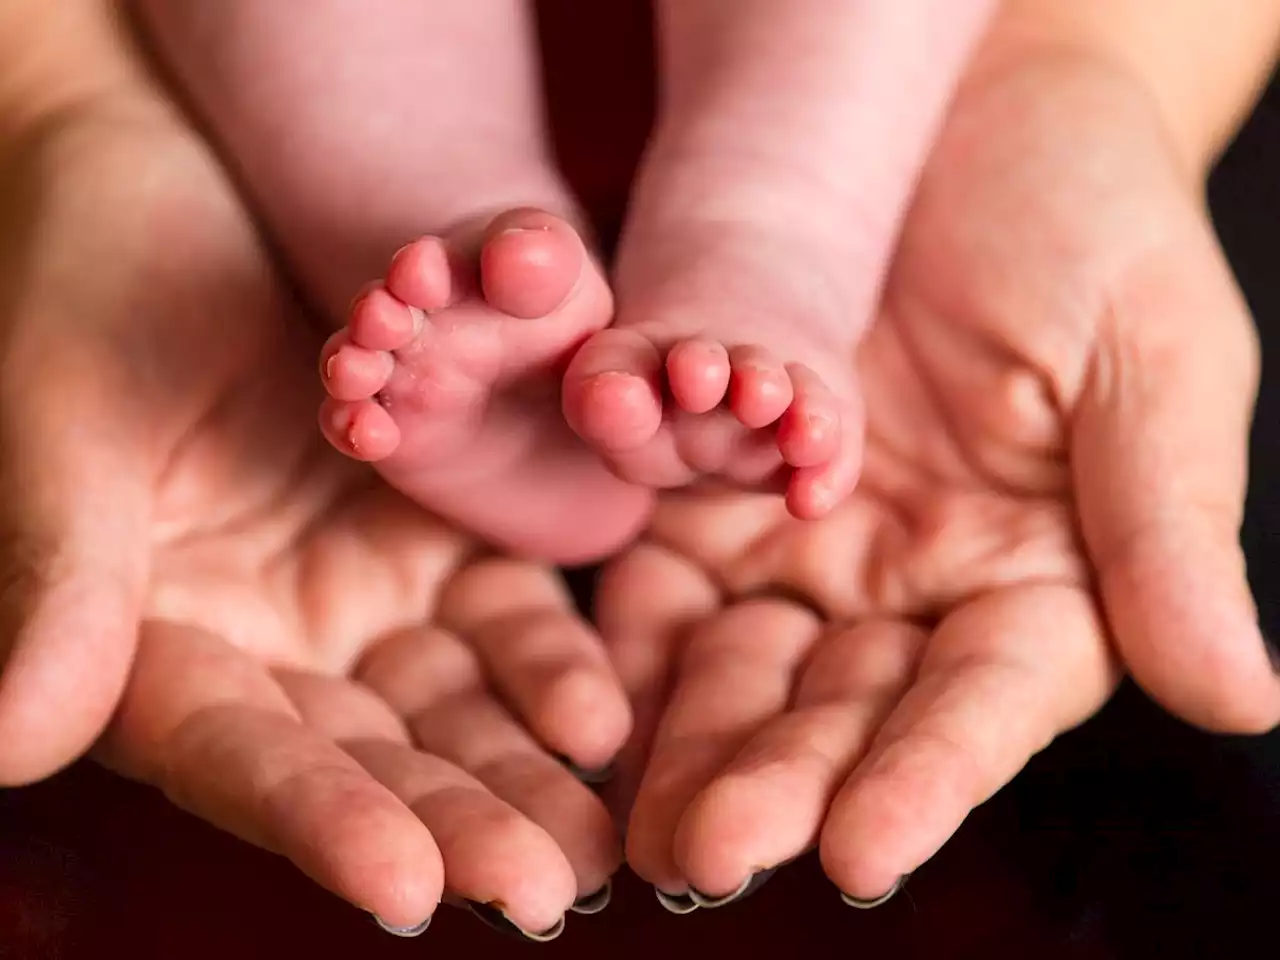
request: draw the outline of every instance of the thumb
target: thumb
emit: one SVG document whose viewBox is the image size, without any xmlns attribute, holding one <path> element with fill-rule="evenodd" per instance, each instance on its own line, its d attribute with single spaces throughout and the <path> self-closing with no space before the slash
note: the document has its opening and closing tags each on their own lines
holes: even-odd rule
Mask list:
<svg viewBox="0 0 1280 960">
<path fill-rule="evenodd" d="M 1239 533 L 1247 482 L 1248 435 L 1258 378 L 1258 350 L 1250 316 L 1204 215 L 1188 202 L 1184 226 L 1169 243 L 1129 272 L 1113 294 L 1073 427 L 1072 457 L 1082 528 L 1118 648 L 1137 683 L 1166 708 L 1197 725 L 1217 731 L 1262 732 L 1280 722 L 1280 676 L 1262 636 L 1246 578 Z"/>
<path fill-rule="evenodd" d="M 44 778 L 77 758 L 100 735 L 121 696 L 132 659 L 147 572 L 150 481 L 147 452 L 135 426 L 143 421 L 124 406 L 131 391 L 109 380 L 112 366 L 90 340 L 46 335 L 59 317 L 44 317 L 34 335 L 22 334 L 35 324 L 18 324 L 5 345 L 0 380 L 0 786 L 16 786 Z"/>
</svg>

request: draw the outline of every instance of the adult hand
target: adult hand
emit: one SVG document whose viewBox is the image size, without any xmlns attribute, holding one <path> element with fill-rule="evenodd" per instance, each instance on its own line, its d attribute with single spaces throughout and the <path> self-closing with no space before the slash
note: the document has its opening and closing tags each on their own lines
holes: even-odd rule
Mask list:
<svg viewBox="0 0 1280 960">
<path fill-rule="evenodd" d="M 1220 731 L 1262 731 L 1280 718 L 1280 685 L 1257 626 L 1237 541 L 1257 365 L 1252 325 L 1204 214 L 1196 178 L 1173 149 L 1148 98 L 1125 76 L 1065 55 L 1010 60 L 970 77 L 920 188 L 875 326 L 855 361 L 866 390 L 869 424 L 866 469 L 857 494 L 823 523 L 795 523 L 771 500 L 735 494 L 670 497 L 655 520 L 650 542 L 616 563 L 602 585 L 598 621 L 634 701 L 639 734 L 624 764 L 635 799 L 627 838 L 628 860 L 675 911 L 719 904 L 749 891 L 772 869 L 817 845 L 827 874 L 854 906 L 877 903 L 941 846 L 972 809 L 1014 776 L 1030 756 L 1103 705 L 1124 666 L 1155 699 L 1191 722 Z M 672 662 L 674 689 L 661 711 Z"/>
<path fill-rule="evenodd" d="M 0 698 L 0 783 L 28 783 L 72 760 L 105 730 L 98 754 L 113 768 L 162 788 L 176 802 L 233 833 L 285 855 L 318 882 L 397 929 L 418 928 L 444 895 L 466 901 L 490 923 L 554 935 L 566 910 L 598 908 L 620 858 L 614 827 L 601 803 L 547 749 L 588 770 L 605 766 L 628 733 L 627 703 L 598 644 L 552 571 L 527 563 L 497 560 L 384 486 L 367 470 L 330 452 L 315 423 L 319 337 L 302 322 L 223 175 L 199 141 L 153 97 L 114 97 L 62 116 L 5 152 L 0 211 L 3 345 L 0 391 L 4 643 Z M 501 706 L 489 681 L 524 721 Z"/>
</svg>

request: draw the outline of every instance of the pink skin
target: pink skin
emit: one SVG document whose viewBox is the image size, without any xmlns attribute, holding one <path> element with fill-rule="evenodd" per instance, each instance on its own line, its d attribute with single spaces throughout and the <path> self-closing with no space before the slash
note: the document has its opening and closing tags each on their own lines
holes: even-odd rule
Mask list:
<svg viewBox="0 0 1280 960">
<path fill-rule="evenodd" d="M 367 288 L 353 303 L 346 326 L 330 338 L 321 353 L 321 376 L 329 395 L 320 412 L 321 427 L 334 447 L 352 457 L 376 464 L 379 473 L 403 493 L 513 549 L 571 563 L 588 560 L 632 536 L 647 514 L 650 493 L 613 476 L 594 454 L 575 439 L 555 412 L 556 380 L 572 352 L 611 317 L 611 294 L 574 229 L 551 214 L 529 209 L 505 213 L 490 224 L 472 257 L 443 239 L 429 235 L 405 246 L 392 259 L 385 281 Z"/>
<path fill-rule="evenodd" d="M 579 352 L 565 377 L 565 419 L 626 478 L 660 487 L 681 486 L 709 474 L 743 484 L 785 487 L 789 512 L 802 519 L 823 517 L 854 489 L 861 466 L 864 409 L 852 359 L 868 323 L 911 190 L 940 122 L 953 85 L 994 4 L 983 0 L 657 0 L 664 73 L 662 114 L 635 189 L 617 270 L 618 320 Z"/>
<path fill-rule="evenodd" d="M 601 449 L 623 476 L 654 487 L 681 487 L 704 475 L 717 475 L 741 485 L 775 485 L 781 467 L 790 512 L 798 518 L 815 519 L 824 515 L 854 486 L 857 465 L 850 449 L 842 458 L 841 406 L 819 375 L 801 362 L 784 363 L 766 348 L 754 345 L 727 348 L 719 341 L 700 336 L 677 341 L 664 358 L 653 343 L 626 330 L 610 330 L 599 335 L 573 361 L 565 381 L 564 408 L 567 419 L 584 439 Z M 766 433 L 766 437 L 744 438 L 741 429 Z M 660 436 L 664 425 L 672 429 L 669 437 Z"/>
<path fill-rule="evenodd" d="M 367 462 L 407 496 L 499 548 L 565 563 L 585 562 L 614 552 L 646 522 L 653 494 L 619 479 L 568 429 L 559 411 L 558 382 L 571 352 L 612 318 L 612 295 L 576 233 L 561 219 L 529 208 L 570 216 L 575 206 L 553 164 L 543 129 L 534 23 L 526 0 L 488 0 L 484 3 L 407 3 L 402 0 L 311 0 L 303 18 L 292 5 L 242 0 L 206 4 L 135 0 L 153 42 L 238 171 L 243 185 L 310 303 L 339 332 L 324 350 L 320 369 L 329 398 L 321 412 L 322 429 L 339 450 Z M 423 94 L 442 90 L 464 91 L 465 96 Z M 386 270 L 385 282 L 359 290 Z"/>
<path fill-rule="evenodd" d="M 399 491 L 502 548 L 567 563 L 594 559 L 616 550 L 646 522 L 653 487 L 685 486 L 704 476 L 785 492 L 794 516 L 820 518 L 853 489 L 860 468 L 863 412 L 851 365 L 906 197 L 959 66 L 991 0 L 664 0 L 658 3 L 667 104 L 637 188 L 619 265 L 617 329 L 604 330 L 613 313 L 611 295 L 578 238 L 562 221 L 521 208 L 572 211 L 543 130 L 534 26 L 525 0 L 488 0 L 483 4 L 414 4 L 396 0 L 314 0 L 303 19 L 285 5 L 236 0 L 207 4 L 136 0 L 156 46 L 225 150 L 305 293 L 335 324 L 357 288 L 399 248 L 383 284 L 366 290 L 320 360 L 328 394 L 320 422 L 335 447 L 376 467 Z M 505 209 L 482 243 L 472 243 L 477 227 Z M 423 96 L 444 88 L 467 96 Z"/>
<path fill-rule="evenodd" d="M 392 252 L 423 233 L 456 236 L 463 224 L 477 225 L 506 210 L 529 205 L 564 213 L 573 206 L 554 166 L 543 130 L 535 29 L 526 0 L 488 0 L 484 3 L 416 3 L 403 0 L 308 0 L 304 17 L 296 5 L 246 0 L 194 4 L 173 0 L 133 0 L 152 44 L 218 142 L 304 293 L 336 328 L 358 288 L 382 273 Z"/>
</svg>

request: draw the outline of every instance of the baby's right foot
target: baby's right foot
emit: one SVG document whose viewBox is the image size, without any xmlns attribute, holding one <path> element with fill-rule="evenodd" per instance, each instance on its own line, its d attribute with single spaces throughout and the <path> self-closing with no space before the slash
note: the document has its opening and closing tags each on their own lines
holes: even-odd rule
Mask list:
<svg viewBox="0 0 1280 960">
<path fill-rule="evenodd" d="M 900 219 L 970 42 L 979 35 L 991 0 L 950 0 L 911 4 L 880 0 L 657 0 L 664 64 L 664 112 L 636 186 L 617 267 L 618 320 L 579 351 L 565 380 L 565 416 L 622 476 L 656 486 L 682 486 L 708 474 L 740 485 L 786 489 L 788 508 L 798 518 L 821 518 L 853 490 L 861 467 L 863 410 L 853 359 L 871 318 Z"/>
<path fill-rule="evenodd" d="M 330 396 L 321 410 L 321 426 L 337 450 L 370 463 L 393 486 L 417 502 L 507 549 L 563 563 L 581 563 L 609 554 L 635 535 L 647 519 L 653 494 L 618 478 L 567 427 L 560 412 L 559 379 L 572 352 L 611 320 L 612 300 L 608 284 L 575 231 L 565 221 L 538 210 L 514 210 L 492 221 L 475 251 L 432 235 L 409 244 L 394 256 L 385 281 L 368 289 L 353 305 L 346 328 L 331 337 L 321 356 L 322 379 Z"/>
</svg>

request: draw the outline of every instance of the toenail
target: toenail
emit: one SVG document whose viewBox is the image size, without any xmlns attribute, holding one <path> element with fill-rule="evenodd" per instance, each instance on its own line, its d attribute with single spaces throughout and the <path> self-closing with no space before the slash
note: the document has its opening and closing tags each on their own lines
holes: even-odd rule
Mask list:
<svg viewBox="0 0 1280 960">
<path fill-rule="evenodd" d="M 774 867 L 759 871 L 747 877 L 737 889 L 730 893 L 719 897 L 713 897 L 702 893 L 694 888 L 690 888 L 688 896 L 698 907 L 709 909 L 723 907 L 744 899 L 755 893 L 770 880 L 778 868 Z"/>
<path fill-rule="evenodd" d="M 656 898 L 663 908 L 669 912 L 678 915 L 687 915 L 697 910 L 699 906 L 696 900 L 688 893 L 676 894 L 666 892 L 655 886 L 654 890 Z"/>
<path fill-rule="evenodd" d="M 334 375 L 338 355 L 335 353 L 326 360 L 324 371 L 326 379 L 332 379 Z"/>
<path fill-rule="evenodd" d="M 592 915 L 602 912 L 611 903 L 612 889 L 612 884 L 610 879 L 598 890 L 593 893 L 578 898 L 570 909 L 575 913 L 585 915 Z"/>
<path fill-rule="evenodd" d="M 885 903 L 898 893 L 904 885 L 908 877 L 904 876 L 897 880 L 887 892 L 876 898 L 868 900 L 856 898 L 841 891 L 840 895 L 843 902 L 850 907 L 863 910 L 875 908 Z"/>
<path fill-rule="evenodd" d="M 511 235 L 538 233 L 546 233 L 552 230 L 551 225 L 542 225 L 540 226 L 515 226 L 506 228 L 500 231 L 496 236 L 499 237 Z"/>
<path fill-rule="evenodd" d="M 597 785 L 609 782 L 613 777 L 615 770 L 612 762 L 601 768 L 594 770 L 590 770 L 580 767 L 568 758 L 562 755 L 557 755 L 556 759 L 565 769 L 582 782 L 591 785 Z"/>
<path fill-rule="evenodd" d="M 491 903 L 481 903 L 469 900 L 464 900 L 465 907 L 481 921 L 494 930 L 531 942 L 548 942 L 556 939 L 564 932 L 565 920 L 563 916 L 549 929 L 540 933 L 531 933 L 513 922 L 500 908 Z"/>
<path fill-rule="evenodd" d="M 824 433 L 832 429 L 835 425 L 835 419 L 830 416 L 822 414 L 808 414 L 806 418 L 807 425 L 812 432 L 817 433 Z"/>
<path fill-rule="evenodd" d="M 380 928 L 391 935 L 402 938 L 413 938 L 422 935 L 431 924 L 433 917 L 429 917 L 420 923 L 415 925 L 404 927 L 398 927 L 387 923 L 375 914 L 373 918 Z"/>
</svg>

